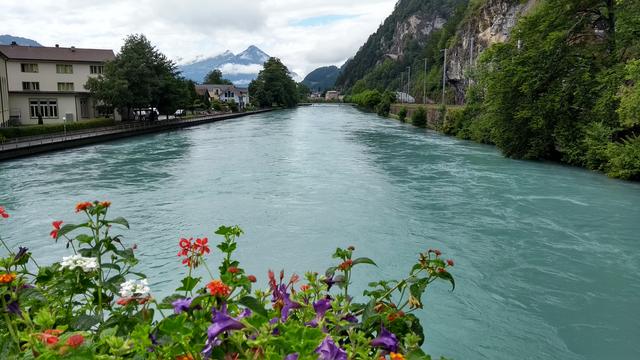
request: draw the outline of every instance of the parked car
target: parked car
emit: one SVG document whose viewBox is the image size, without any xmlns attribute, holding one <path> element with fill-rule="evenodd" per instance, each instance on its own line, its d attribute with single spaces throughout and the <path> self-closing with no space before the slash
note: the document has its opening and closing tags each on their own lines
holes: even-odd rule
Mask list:
<svg viewBox="0 0 640 360">
<path fill-rule="evenodd" d="M 182 109 L 179 109 L 173 114 L 177 117 L 182 117 L 187 115 L 187 114 L 186 110 Z"/>
<path fill-rule="evenodd" d="M 148 121 L 157 120 L 159 117 L 159 111 L 155 108 L 142 108 L 144 109 L 140 109 L 134 110 L 134 119 L 138 121 Z"/>
</svg>

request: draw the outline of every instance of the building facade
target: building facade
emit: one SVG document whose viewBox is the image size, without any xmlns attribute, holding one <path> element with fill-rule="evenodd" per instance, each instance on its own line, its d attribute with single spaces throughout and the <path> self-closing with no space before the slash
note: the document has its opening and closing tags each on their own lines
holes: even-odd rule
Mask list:
<svg viewBox="0 0 640 360">
<path fill-rule="evenodd" d="M 59 123 L 65 121 L 75 121 L 97 117 L 96 103 L 85 88 L 88 79 L 99 75 L 103 72 L 105 62 L 116 58 L 112 50 L 68 48 L 57 47 L 32 47 L 14 44 L 10 45 L 0 45 L 0 99 L 0 120 L 2 124 L 21 125 L 44 123 Z"/>
<path fill-rule="evenodd" d="M 227 103 L 233 101 L 238 104 L 239 108 L 243 109 L 250 104 L 249 92 L 247 88 L 240 88 L 233 85 L 204 84 L 206 85 L 196 85 L 196 91 L 199 95 L 208 97 L 209 101 L 213 101 L 216 100 Z"/>
</svg>

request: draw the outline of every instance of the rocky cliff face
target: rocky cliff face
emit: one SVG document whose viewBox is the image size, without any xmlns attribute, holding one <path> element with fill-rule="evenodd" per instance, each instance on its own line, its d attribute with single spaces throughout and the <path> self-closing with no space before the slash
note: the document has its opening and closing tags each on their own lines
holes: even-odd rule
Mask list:
<svg viewBox="0 0 640 360">
<path fill-rule="evenodd" d="M 459 105 L 464 103 L 465 93 L 470 81 L 466 73 L 468 69 L 474 66 L 479 55 L 486 49 L 496 43 L 502 43 L 509 40 L 511 33 L 519 18 L 528 12 L 539 0 L 488 0 L 476 9 L 470 9 L 471 12 L 460 25 L 456 35 L 457 40 L 449 50 L 449 55 L 447 63 L 447 77 L 449 84 L 455 88 L 456 101 Z"/>
<path fill-rule="evenodd" d="M 385 47 L 385 56 L 393 60 L 397 60 L 403 57 L 407 41 L 414 39 L 418 40 L 419 44 L 424 45 L 424 40 L 434 31 L 442 28 L 445 24 L 447 20 L 436 13 L 424 13 L 411 16 L 404 21 L 395 24 L 395 30 L 390 41 L 380 44 Z"/>
</svg>

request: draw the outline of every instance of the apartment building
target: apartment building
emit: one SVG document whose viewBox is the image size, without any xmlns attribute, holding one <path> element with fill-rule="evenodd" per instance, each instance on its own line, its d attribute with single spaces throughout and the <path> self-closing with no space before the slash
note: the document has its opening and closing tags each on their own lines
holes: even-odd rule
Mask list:
<svg viewBox="0 0 640 360">
<path fill-rule="evenodd" d="M 104 71 L 104 63 L 115 58 L 112 50 L 53 47 L 38 47 L 22 46 L 15 44 L 9 45 L 0 45 L 0 124 L 37 124 L 41 120 L 44 124 L 79 120 L 97 117 L 96 103 L 84 86 L 90 77 L 97 76 Z"/>
</svg>

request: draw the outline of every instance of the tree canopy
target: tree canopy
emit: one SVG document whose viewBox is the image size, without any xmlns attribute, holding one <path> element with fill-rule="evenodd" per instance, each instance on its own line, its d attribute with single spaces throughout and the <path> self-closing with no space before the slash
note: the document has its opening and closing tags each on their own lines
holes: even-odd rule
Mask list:
<svg viewBox="0 0 640 360">
<path fill-rule="evenodd" d="M 296 82 L 292 79 L 288 68 L 277 58 L 272 57 L 264 63 L 264 68 L 260 72 L 256 80 L 251 82 L 249 89 L 252 99 L 252 103 L 260 107 L 269 107 L 274 106 L 294 107 L 298 102 L 299 94 Z"/>
<path fill-rule="evenodd" d="M 119 53 L 114 60 L 106 63 L 104 73 L 96 78 L 90 78 L 85 87 L 90 91 L 95 98 L 101 101 L 106 105 L 119 109 L 126 118 L 131 110 L 137 108 L 156 107 L 166 114 L 172 112 L 179 108 L 188 108 L 194 101 L 190 98 L 193 93 L 189 88 L 193 87 L 193 83 L 181 78 L 174 63 L 156 49 L 144 35 L 133 34 L 127 37 Z"/>
<path fill-rule="evenodd" d="M 223 75 L 220 69 L 214 69 L 208 73 L 205 77 L 203 83 L 205 84 L 228 85 L 232 85 L 232 82 L 230 80 L 223 78 Z"/>
</svg>

